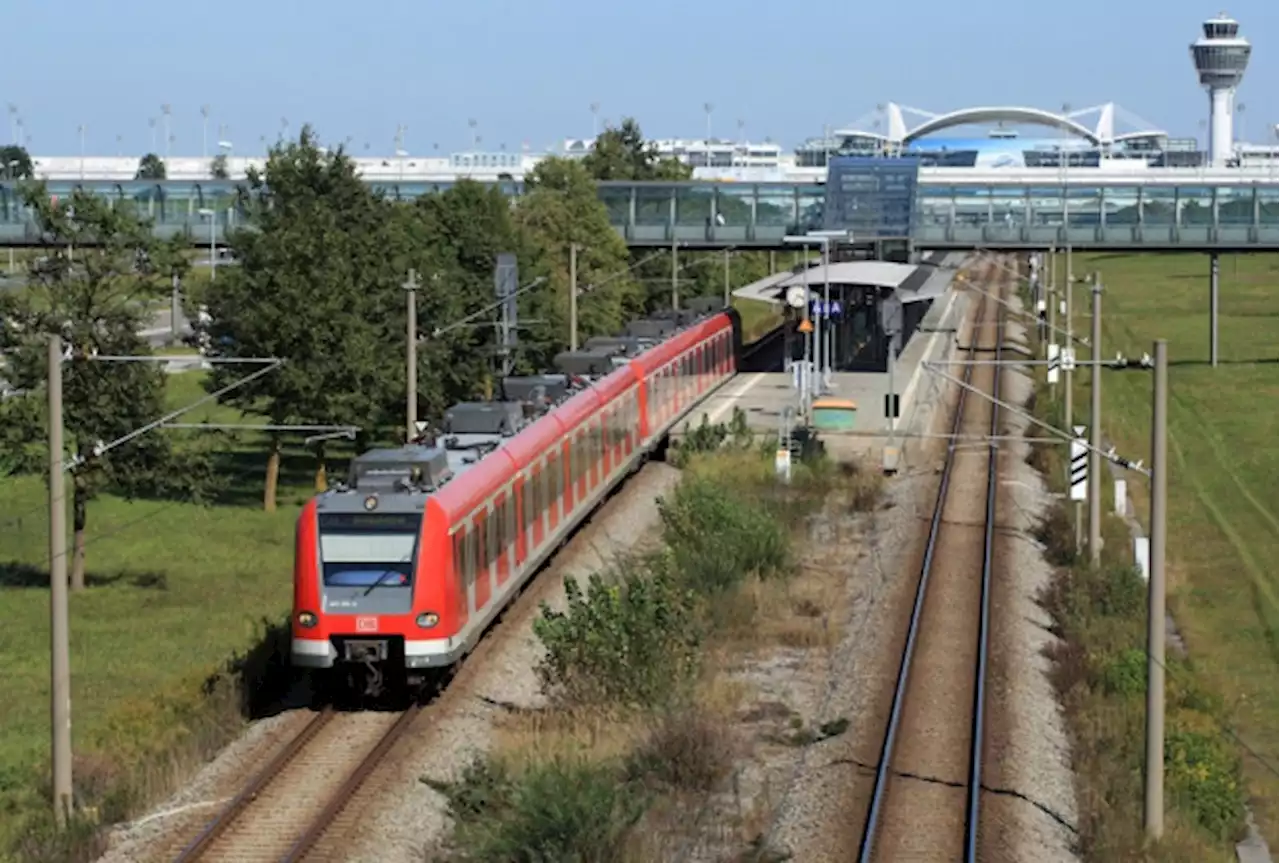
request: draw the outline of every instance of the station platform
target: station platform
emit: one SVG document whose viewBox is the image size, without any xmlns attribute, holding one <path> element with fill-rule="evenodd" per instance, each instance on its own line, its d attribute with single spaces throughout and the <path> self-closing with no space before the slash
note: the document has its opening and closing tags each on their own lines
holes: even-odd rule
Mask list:
<svg viewBox="0 0 1280 863">
<path fill-rule="evenodd" d="M 895 427 L 901 433 L 923 431 L 937 403 L 946 390 L 941 379 L 925 370 L 923 362 L 948 359 L 955 347 L 956 336 L 971 299 L 966 291 L 951 288 L 935 301 L 899 355 L 894 372 L 894 389 L 899 395 L 899 417 Z M 758 437 L 780 433 L 787 408 L 795 417 L 800 405 L 791 373 L 779 371 L 743 372 L 709 396 L 681 427 L 672 432 L 677 436 L 701 423 L 704 414 L 710 423 L 730 422 L 735 407 L 744 411 L 750 428 Z M 851 430 L 840 432 L 821 432 L 829 453 L 838 458 L 881 451 L 889 433 L 889 423 L 885 413 L 885 397 L 890 391 L 887 372 L 840 372 L 833 374 L 829 396 L 853 401 L 857 409 Z M 903 458 L 914 440 L 904 439 L 898 442 Z"/>
</svg>

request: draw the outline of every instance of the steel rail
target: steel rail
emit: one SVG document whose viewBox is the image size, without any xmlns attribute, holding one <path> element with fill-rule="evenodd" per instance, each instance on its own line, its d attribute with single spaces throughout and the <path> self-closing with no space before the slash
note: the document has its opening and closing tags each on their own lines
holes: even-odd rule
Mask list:
<svg viewBox="0 0 1280 863">
<path fill-rule="evenodd" d="M 985 729 L 985 700 L 990 634 L 990 599 L 994 554 L 999 453 L 997 437 L 999 432 L 1000 410 L 999 404 L 1002 374 L 997 366 L 992 386 L 993 403 L 990 427 L 989 460 L 988 467 L 981 592 L 980 597 L 981 607 L 977 648 L 977 667 L 975 679 L 965 833 L 965 863 L 975 863 L 978 859 L 978 837 Z M 1003 345 L 1003 321 L 1004 313 L 1002 309 L 997 312 L 995 355 L 999 361 Z"/>
<path fill-rule="evenodd" d="M 896 680 L 892 706 L 877 766 L 871 802 L 864 825 L 858 856 L 859 863 L 872 863 L 880 818 L 888 788 L 895 743 L 902 713 L 935 553 L 943 522 L 943 516 L 954 465 L 957 446 L 968 396 L 968 389 L 961 388 L 952 422 L 949 441 L 930 526 L 911 614 L 906 643 L 904 647 Z M 975 330 L 984 323 L 986 307 L 982 304 L 974 324 Z M 964 373 L 964 383 L 971 383 L 974 365 L 966 365 Z M 971 340 L 968 350 L 971 358 L 977 351 L 976 341 Z"/>
<path fill-rule="evenodd" d="M 293 845 L 281 858 L 281 863 L 294 863 L 303 859 L 352 800 L 386 755 L 405 733 L 422 710 L 422 704 L 416 703 L 405 710 L 331 796 L 328 802 Z"/>
<path fill-rule="evenodd" d="M 283 749 L 279 751 L 203 829 L 200 833 L 176 858 L 176 863 L 189 863 L 199 860 L 252 802 L 306 746 L 324 726 L 334 718 L 334 711 L 329 707 L 315 715 Z"/>
</svg>

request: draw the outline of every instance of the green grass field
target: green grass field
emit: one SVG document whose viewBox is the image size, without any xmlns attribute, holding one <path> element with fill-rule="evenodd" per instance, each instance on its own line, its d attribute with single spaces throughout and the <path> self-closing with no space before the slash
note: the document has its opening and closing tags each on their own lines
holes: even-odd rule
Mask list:
<svg viewBox="0 0 1280 863">
<path fill-rule="evenodd" d="M 73 735 L 77 758 L 99 763 L 163 745 L 183 734 L 187 717 L 174 704 L 198 699 L 200 681 L 234 653 L 245 650 L 259 637 L 262 619 L 284 616 L 290 603 L 293 526 L 298 504 L 308 493 L 314 461 L 303 452 L 285 451 L 278 511 L 266 514 L 261 508 L 262 469 L 267 455 L 261 436 L 248 433 L 230 444 L 222 463 L 236 476 L 226 497 L 240 505 L 202 506 L 151 500 L 128 501 L 106 494 L 89 504 L 86 555 L 88 589 L 70 599 Z M 6 624 L 0 630 L 0 663 L 5 668 L 6 690 L 0 713 L 0 811 L 18 814 L 39 803 L 35 790 L 48 758 L 49 626 L 47 500 L 44 482 L 39 476 L 0 479 L 0 590 Z M 171 375 L 168 398 L 173 407 L 189 404 L 203 395 L 198 374 Z M 183 416 L 184 421 L 239 421 L 239 413 L 210 404 Z M 9 842 L 6 827 L 21 820 L 0 817 L 0 860 Z"/>
<path fill-rule="evenodd" d="M 244 652 L 261 637 L 263 621 L 283 618 L 290 604 L 294 519 L 314 486 L 315 457 L 297 445 L 283 449 L 277 512 L 262 511 L 262 484 L 268 448 L 265 435 L 244 430 L 218 443 L 217 465 L 232 481 L 220 504 L 209 506 L 103 495 L 88 505 L 86 570 L 89 588 L 70 599 L 73 737 L 77 761 L 77 787 L 96 787 L 105 777 L 117 780 L 126 763 L 142 756 L 164 755 L 198 732 L 201 682 L 234 654 Z M 47 493 L 42 476 L 0 478 L 0 595 L 5 625 L 0 628 L 0 663 L 5 669 L 6 687 L 0 717 L 0 862 L 30 813 L 44 808 L 38 789 L 46 782 L 49 747 L 49 627 Z M 189 405 L 205 395 L 199 372 L 168 376 L 167 400 L 171 409 Z M 210 402 L 179 418 L 183 422 L 261 422 Z M 334 446 L 329 451 L 328 465 L 339 469 L 350 454 L 349 446 Z M 756 327 L 766 329 L 768 306 L 754 303 Z M 151 790 L 162 790 L 181 771 L 168 768 Z M 184 435 L 191 432 L 159 431 L 151 433 Z"/>
<path fill-rule="evenodd" d="M 1201 682 L 1223 699 L 1242 739 L 1266 764 L 1244 752 L 1246 774 L 1264 835 L 1276 848 L 1277 678 L 1277 483 L 1278 479 L 1277 362 L 1277 255 L 1221 256 L 1220 364 L 1216 369 L 1209 366 L 1208 255 L 1080 255 L 1075 258 L 1075 272 L 1100 271 L 1103 282 L 1103 355 L 1150 353 L 1154 338 L 1166 338 L 1169 344 L 1169 513 L 1168 536 L 1170 606 L 1189 649 L 1192 665 Z M 1122 455 L 1150 462 L 1151 375 L 1108 372 L 1103 377 L 1104 429 Z M 1077 423 L 1088 419 L 1087 375 L 1079 375 Z M 1083 290 L 1075 319 L 1076 332 L 1088 332 L 1088 292 Z M 1144 521 L 1147 509 L 1145 482 L 1129 484 Z"/>
</svg>

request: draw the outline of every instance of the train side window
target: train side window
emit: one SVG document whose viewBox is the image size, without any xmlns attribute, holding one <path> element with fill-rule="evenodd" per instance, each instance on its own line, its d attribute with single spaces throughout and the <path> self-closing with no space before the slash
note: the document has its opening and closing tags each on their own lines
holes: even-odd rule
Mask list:
<svg viewBox="0 0 1280 863">
<path fill-rule="evenodd" d="M 495 508 L 496 553 L 495 557 L 500 559 L 505 553 L 508 541 L 507 520 L 507 512 L 510 506 L 509 499 L 504 496 Z"/>
<path fill-rule="evenodd" d="M 488 551 L 485 555 L 485 567 L 498 560 L 498 550 L 503 537 L 498 534 L 498 530 L 502 527 L 502 519 L 499 508 L 495 507 L 484 522 L 485 530 L 485 545 L 488 545 Z"/>
<path fill-rule="evenodd" d="M 550 451 L 547 455 L 547 460 L 543 461 L 543 505 L 540 510 L 544 512 L 549 511 L 556 496 L 556 479 L 553 475 L 556 470 L 556 453 Z"/>
<path fill-rule="evenodd" d="M 465 530 L 460 529 L 452 536 L 453 544 L 453 561 L 455 577 L 461 580 L 465 580 Z"/>
<path fill-rule="evenodd" d="M 476 572 L 477 552 L 477 535 L 474 527 L 469 524 L 466 529 L 465 552 L 466 552 L 465 569 L 465 580 L 468 585 L 475 583 Z"/>
<path fill-rule="evenodd" d="M 521 514 L 521 529 L 526 531 L 532 521 L 531 479 L 531 475 L 525 475 L 521 484 L 520 498 Z"/>
<path fill-rule="evenodd" d="M 504 518 L 503 523 L 504 535 L 502 548 L 504 552 L 512 545 L 517 534 L 517 523 L 513 498 L 504 504 Z"/>
</svg>

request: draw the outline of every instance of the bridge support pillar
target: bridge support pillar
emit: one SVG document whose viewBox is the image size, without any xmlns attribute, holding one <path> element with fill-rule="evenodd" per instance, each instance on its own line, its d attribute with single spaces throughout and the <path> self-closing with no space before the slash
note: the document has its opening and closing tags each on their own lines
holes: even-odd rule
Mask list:
<svg viewBox="0 0 1280 863">
<path fill-rule="evenodd" d="M 1210 253 L 1210 332 L 1209 336 L 1210 346 L 1210 361 L 1211 367 L 1217 367 L 1219 362 L 1219 333 L 1218 326 L 1220 261 L 1218 253 Z"/>
</svg>

